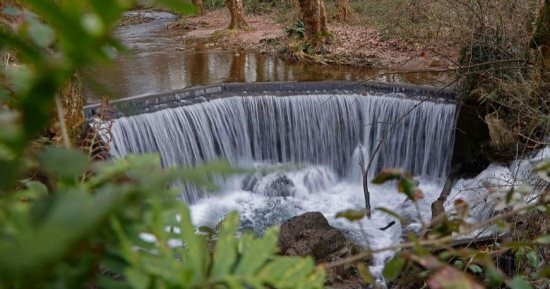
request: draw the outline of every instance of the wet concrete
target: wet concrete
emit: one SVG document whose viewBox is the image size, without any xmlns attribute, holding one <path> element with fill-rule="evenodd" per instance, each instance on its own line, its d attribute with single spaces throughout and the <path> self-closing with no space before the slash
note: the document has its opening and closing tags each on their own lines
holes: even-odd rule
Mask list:
<svg viewBox="0 0 550 289">
<path fill-rule="evenodd" d="M 99 66 L 84 72 L 85 94 L 88 103 L 96 102 L 105 95 L 113 99 L 118 99 L 132 96 L 159 93 L 190 87 L 215 84 L 237 82 L 307 81 L 332 80 L 372 80 L 376 81 L 441 86 L 450 81 L 448 77 L 441 73 L 420 73 L 396 75 L 382 75 L 388 71 L 377 69 L 369 69 L 343 66 L 339 67 L 307 64 L 290 64 L 276 57 L 252 51 L 216 48 L 206 40 L 188 39 L 182 30 L 169 30 L 165 28 L 167 24 L 175 19 L 174 15 L 162 12 L 148 12 L 143 16 L 155 18 L 152 22 L 118 28 L 116 33 L 129 49 L 126 53 L 120 55 L 111 66 Z"/>
</svg>

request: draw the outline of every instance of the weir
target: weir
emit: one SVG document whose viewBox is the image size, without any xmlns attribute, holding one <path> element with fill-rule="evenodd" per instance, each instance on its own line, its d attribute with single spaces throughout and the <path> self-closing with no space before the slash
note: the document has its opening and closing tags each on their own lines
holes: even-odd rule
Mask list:
<svg viewBox="0 0 550 289">
<path fill-rule="evenodd" d="M 371 175 L 384 168 L 401 167 L 420 177 L 438 179 L 447 175 L 451 159 L 457 106 L 448 99 L 434 98 L 427 100 L 416 94 L 412 98 L 395 88 L 390 93 L 386 88 L 359 93 L 353 91 L 317 92 L 283 97 L 280 92 L 269 95 L 247 96 L 244 92 L 238 96 L 210 98 L 187 105 L 116 119 L 112 131 L 111 153 L 120 157 L 133 153 L 159 153 L 163 166 L 188 166 L 219 158 L 226 159 L 234 165 L 247 166 L 258 162 L 274 164 L 278 163 L 302 166 L 315 165 L 326 167 L 335 173 L 338 179 L 356 180 L 360 178 L 358 160 L 361 154 L 366 161 L 373 159 Z M 204 192 L 190 188 L 182 188 L 184 200 L 193 203 L 205 196 Z M 373 153 L 381 141 L 377 154 Z"/>
</svg>

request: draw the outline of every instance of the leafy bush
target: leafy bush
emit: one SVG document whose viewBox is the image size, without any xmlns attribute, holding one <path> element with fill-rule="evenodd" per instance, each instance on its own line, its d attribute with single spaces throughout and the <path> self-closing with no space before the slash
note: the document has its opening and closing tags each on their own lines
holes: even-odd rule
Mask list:
<svg viewBox="0 0 550 289">
<path fill-rule="evenodd" d="M 3 7 L 0 31 L 0 52 L 10 65 L 3 67 L 1 76 L 0 109 L 0 288 L 210 288 L 223 286 L 231 288 L 264 288 L 269 285 L 279 288 L 322 288 L 325 273 L 308 258 L 276 257 L 277 228 L 273 228 L 260 240 L 245 233 L 237 240 L 237 216 L 233 214 L 223 223 L 214 252 L 209 252 L 207 239 L 195 233 L 186 204 L 173 201 L 179 193 L 171 189 L 169 184 L 179 181 L 206 188 L 213 187 L 209 176 L 230 174 L 236 171 L 223 162 L 214 162 L 190 169 L 182 168 L 161 168 L 158 156 L 148 155 L 117 160 L 92 162 L 87 153 L 67 148 L 70 144 L 66 138 L 66 148 L 44 147 L 35 141 L 49 123 L 56 96 L 77 71 L 97 62 L 112 60 L 114 51 L 124 49 L 111 33 L 123 11 L 133 5 L 132 1 L 98 1 L 94 0 L 62 1 L 27 0 L 25 10 L 17 2 L 11 7 Z M 191 6 L 176 0 L 158 0 L 163 5 L 184 12 L 191 11 Z M 154 242 L 149 244 L 143 234 L 154 235 Z"/>
</svg>

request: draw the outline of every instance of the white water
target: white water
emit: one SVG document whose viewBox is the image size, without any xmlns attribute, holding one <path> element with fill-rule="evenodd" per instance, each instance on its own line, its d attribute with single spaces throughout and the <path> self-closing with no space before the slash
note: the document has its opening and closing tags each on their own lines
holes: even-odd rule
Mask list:
<svg viewBox="0 0 550 289">
<path fill-rule="evenodd" d="M 272 167 L 278 164 L 290 166 L 290 170 L 274 169 L 268 174 L 257 173 L 246 176 L 237 176 L 221 182 L 222 192 L 210 195 L 192 188 L 183 188 L 182 198 L 192 204 L 193 221 L 198 225 L 214 226 L 229 212 L 235 210 L 240 212 L 243 227 L 261 233 L 268 226 L 282 222 L 293 216 L 310 211 L 321 211 L 332 225 L 346 230 L 351 237 L 363 245 L 378 248 L 398 243 L 401 236 L 401 228 L 398 223 L 385 231 L 378 230 L 394 220 L 383 213 L 375 212 L 371 219 L 353 223 L 334 217 L 337 212 L 350 208 L 361 209 L 364 204 L 358 161 L 361 155 L 368 161 L 377 144 L 382 141 L 379 153 L 374 157 L 371 175 L 383 168 L 400 167 L 410 171 L 418 178 L 426 197 L 420 204 L 423 219 L 428 220 L 430 213 L 429 204 L 439 195 L 442 185 L 442 177 L 446 176 L 452 151 L 456 108 L 454 104 L 429 102 L 407 99 L 400 95 L 345 95 L 233 97 L 126 118 L 117 119 L 113 128 L 112 154 L 124 156 L 130 153 L 159 152 L 164 166 L 179 165 L 192 165 L 220 157 L 227 159 L 233 164 L 246 167 Z M 404 202 L 405 198 L 392 186 L 372 186 L 371 201 L 372 207 L 384 207 L 418 219 L 414 206 Z M 379 275 L 385 261 L 393 252 L 377 254 L 371 270 Z"/>
</svg>

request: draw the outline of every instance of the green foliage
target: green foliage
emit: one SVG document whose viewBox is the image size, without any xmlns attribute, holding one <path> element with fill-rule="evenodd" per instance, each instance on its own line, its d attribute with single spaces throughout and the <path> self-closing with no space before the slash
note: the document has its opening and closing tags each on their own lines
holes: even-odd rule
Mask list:
<svg viewBox="0 0 550 289">
<path fill-rule="evenodd" d="M 295 37 L 299 39 L 304 39 L 305 37 L 305 25 L 303 21 L 299 19 L 295 21 L 291 25 L 285 28 L 285 30 L 286 34 L 290 37 Z"/>
<path fill-rule="evenodd" d="M 405 264 L 405 261 L 402 256 L 398 255 L 396 255 L 388 262 L 384 268 L 383 273 L 384 277 L 389 281 L 395 280 L 401 273 L 402 270 Z"/>
<path fill-rule="evenodd" d="M 184 170 L 162 169 L 158 156 L 144 155 L 120 160 L 90 164 L 88 173 L 93 175 L 85 182 L 75 181 L 77 175 L 66 176 L 66 171 L 51 172 L 57 189 L 50 191 L 38 182 L 28 182 L 26 190 L 15 192 L 3 198 L 0 203 L 0 230 L 3 237 L 0 241 L 0 288 L 36 288 L 51 287 L 55 284 L 64 284 L 69 288 L 79 287 L 100 277 L 99 264 L 114 262 L 117 243 L 110 223 L 124 224 L 127 237 L 136 240 L 141 230 L 141 221 L 151 214 L 151 208 L 160 208 L 161 200 L 175 197 L 174 192 L 166 188 L 166 184 L 180 179 L 192 183 L 198 183 L 197 179 Z M 44 159 L 54 159 L 62 155 L 69 163 L 78 163 L 76 168 L 82 168 L 78 162 L 83 157 L 76 152 L 46 148 L 42 154 Z M 210 165 L 209 172 L 224 174 L 231 172 L 230 166 L 220 164 L 215 171 Z M 74 272 L 68 274 L 64 273 L 65 269 L 73 266 Z M 186 236 L 195 235 L 192 229 L 190 235 L 188 230 Z M 42 168 L 51 167 L 52 163 L 48 163 Z M 208 179 L 202 179 L 201 183 L 206 183 Z M 164 228 L 162 221 L 157 224 Z"/>
<path fill-rule="evenodd" d="M 335 217 L 338 218 L 344 218 L 350 221 L 355 221 L 363 219 L 366 215 L 366 210 L 357 210 L 347 209 L 349 210 L 342 211 L 337 213 Z"/>
<path fill-rule="evenodd" d="M 179 204 L 172 210 L 160 210 L 160 205 L 153 212 L 154 216 L 145 224 L 144 229 L 155 237 L 153 242 L 140 250 L 133 249 L 134 244 L 124 233 L 121 226 L 117 226 L 122 245 L 122 256 L 130 265 L 125 272 L 134 288 L 150 288 L 156 286 L 162 288 L 215 288 L 222 286 L 229 288 L 266 288 L 270 286 L 277 288 L 322 288 L 324 281 L 324 270 L 315 267 L 312 258 L 286 257 L 276 256 L 278 235 L 278 227 L 270 228 L 261 239 L 256 239 L 251 235 L 246 233 L 237 239 L 238 217 L 236 213 L 229 214 L 222 223 L 214 250 L 209 253 L 207 239 L 200 235 L 194 234 L 195 228 L 191 225 L 189 210 L 186 205 Z M 181 218 L 181 222 L 174 222 L 167 233 L 162 220 L 175 220 Z M 183 245 L 169 246 L 176 240 L 181 240 Z"/>
<path fill-rule="evenodd" d="M 0 112 L 0 288 L 218 288 L 222 286 L 233 288 L 322 288 L 324 281 L 324 271 L 307 258 L 276 256 L 278 228 L 271 228 L 262 239 L 244 233 L 237 239 L 238 217 L 232 213 L 222 224 L 214 252 L 210 252 L 208 240 L 195 231 L 187 205 L 173 201 L 179 193 L 171 189 L 169 184 L 179 182 L 209 189 L 213 188 L 212 175 L 225 175 L 237 172 L 225 162 L 213 162 L 191 168 L 161 168 L 159 157 L 155 155 L 130 156 L 125 159 L 97 162 L 90 161 L 87 155 L 77 150 L 36 146 L 29 152 L 30 145 L 50 121 L 54 98 L 75 72 L 97 62 L 110 61 L 116 50 L 124 50 L 111 31 L 126 8 L 134 6 L 134 1 L 100 1 L 96 0 L 62 1 L 27 0 L 24 7 L 7 7 L 2 16 L 19 17 L 17 26 L 3 20 L 0 29 L 0 54 L 16 56 L 17 65 L 3 67 Z M 161 5 L 184 12 L 191 12 L 192 6 L 180 0 L 158 0 Z M 20 180 L 24 170 L 43 177 Z M 155 236 L 152 244 L 145 236 Z"/>
</svg>

